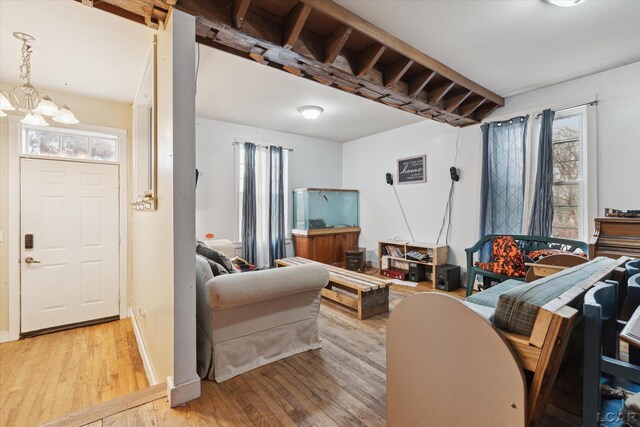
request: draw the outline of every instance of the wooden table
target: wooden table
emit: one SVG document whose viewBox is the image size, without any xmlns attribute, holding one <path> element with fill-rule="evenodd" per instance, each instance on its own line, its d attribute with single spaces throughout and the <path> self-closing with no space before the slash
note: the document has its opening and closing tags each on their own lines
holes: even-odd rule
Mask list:
<svg viewBox="0 0 640 427">
<path fill-rule="evenodd" d="M 321 292 L 322 296 L 326 298 L 351 308 L 357 311 L 358 319 L 362 320 L 389 311 L 389 287 L 392 283 L 391 281 L 368 275 L 350 271 L 342 268 L 326 265 L 330 276 L 329 283 Z M 300 257 L 279 259 L 275 262 L 277 267 L 309 264 L 316 262 Z"/>
</svg>

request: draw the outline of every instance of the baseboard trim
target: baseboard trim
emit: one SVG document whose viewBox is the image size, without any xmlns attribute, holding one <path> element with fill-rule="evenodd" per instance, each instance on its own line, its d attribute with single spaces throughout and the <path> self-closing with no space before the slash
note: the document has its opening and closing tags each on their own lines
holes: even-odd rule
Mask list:
<svg viewBox="0 0 640 427">
<path fill-rule="evenodd" d="M 201 382 L 199 376 L 177 386 L 174 383 L 173 377 L 167 377 L 167 395 L 171 407 L 176 407 L 185 403 L 197 399 L 201 396 Z"/>
<path fill-rule="evenodd" d="M 144 369 L 150 386 L 153 386 L 159 383 L 158 382 L 157 377 L 153 368 L 148 352 L 147 352 L 137 320 L 132 308 L 129 308 L 129 316 L 131 320 L 135 337 L 137 342 L 139 352 L 142 359 Z"/>
<path fill-rule="evenodd" d="M 8 331 L 0 331 L 0 343 L 2 343 L 12 341 L 10 337 L 10 332 Z"/>
</svg>

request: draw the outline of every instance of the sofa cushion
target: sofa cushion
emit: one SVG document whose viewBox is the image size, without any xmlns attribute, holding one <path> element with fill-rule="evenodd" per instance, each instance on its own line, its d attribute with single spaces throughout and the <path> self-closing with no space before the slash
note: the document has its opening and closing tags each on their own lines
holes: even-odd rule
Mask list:
<svg viewBox="0 0 640 427">
<path fill-rule="evenodd" d="M 532 282 L 513 287 L 500 295 L 495 310 L 493 321 L 494 325 L 500 329 L 527 336 L 531 334 L 540 308 L 577 284 L 598 271 L 610 265 L 614 260 L 608 258 L 600 257 L 589 262 L 562 271 L 553 275 L 536 280 Z"/>
<path fill-rule="evenodd" d="M 214 262 L 220 265 L 225 269 L 227 273 L 232 273 L 236 272 L 231 261 L 225 254 L 218 250 L 211 247 L 203 242 L 198 241 L 195 252 Z M 214 275 L 218 275 L 215 270 L 212 265 L 212 268 Z M 222 274 L 227 274 L 225 273 L 219 273 Z"/>
<path fill-rule="evenodd" d="M 473 310 L 487 320 L 487 321 L 491 322 L 493 318 L 495 310 L 494 308 L 478 304 L 472 303 L 468 301 L 462 301 L 465 305 Z"/>
<path fill-rule="evenodd" d="M 515 286 L 522 285 L 525 283 L 521 281 L 512 279 L 509 279 L 497 285 L 468 297 L 465 300 L 471 303 L 488 307 L 495 308 L 498 302 L 499 296 Z"/>
</svg>

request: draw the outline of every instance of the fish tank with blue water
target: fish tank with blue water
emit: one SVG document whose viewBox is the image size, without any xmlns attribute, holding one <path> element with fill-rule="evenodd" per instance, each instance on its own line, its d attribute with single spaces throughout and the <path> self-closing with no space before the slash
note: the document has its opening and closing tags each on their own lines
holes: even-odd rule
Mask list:
<svg viewBox="0 0 640 427">
<path fill-rule="evenodd" d="M 297 230 L 314 230 L 338 228 L 353 227 L 359 227 L 359 194 L 358 190 L 304 188 L 293 190 L 293 214 L 292 229 Z"/>
</svg>

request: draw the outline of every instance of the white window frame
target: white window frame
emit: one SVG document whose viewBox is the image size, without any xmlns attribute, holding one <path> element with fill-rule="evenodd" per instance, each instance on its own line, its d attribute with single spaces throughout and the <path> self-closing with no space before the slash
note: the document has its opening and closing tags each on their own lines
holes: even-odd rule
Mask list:
<svg viewBox="0 0 640 427">
<path fill-rule="evenodd" d="M 588 241 L 593 232 L 593 219 L 597 214 L 597 160 L 595 106 L 586 106 L 581 106 L 557 111 L 553 120 L 579 115 L 581 120 L 580 169 L 581 180 L 579 186 L 579 231 L 578 240 L 583 241 Z"/>
</svg>

